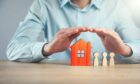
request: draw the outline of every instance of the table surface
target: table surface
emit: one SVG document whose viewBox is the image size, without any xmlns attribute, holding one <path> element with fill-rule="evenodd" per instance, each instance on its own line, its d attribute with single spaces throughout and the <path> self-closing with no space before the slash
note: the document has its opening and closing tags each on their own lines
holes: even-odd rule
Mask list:
<svg viewBox="0 0 140 84">
<path fill-rule="evenodd" d="M 83 66 L 79 67 L 74 66 L 70 66 L 66 63 L 56 63 L 58 62 L 52 63 L 21 63 L 15 62 L 1 61 L 0 64 L 0 84 L 126 84 L 140 84 L 140 64 L 117 64 L 113 67 L 110 66 L 106 67 L 100 66 L 96 67 L 90 66 Z"/>
</svg>

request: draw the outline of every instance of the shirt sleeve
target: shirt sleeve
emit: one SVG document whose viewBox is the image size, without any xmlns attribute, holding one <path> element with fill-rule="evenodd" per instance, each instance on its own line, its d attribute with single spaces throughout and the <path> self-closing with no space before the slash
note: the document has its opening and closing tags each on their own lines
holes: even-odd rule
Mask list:
<svg viewBox="0 0 140 84">
<path fill-rule="evenodd" d="M 15 34 L 9 44 L 7 48 L 7 55 L 8 59 L 13 61 L 28 62 L 38 62 L 44 59 L 44 56 L 42 54 L 42 48 L 45 43 L 46 42 L 39 42 L 38 39 L 41 32 L 43 31 L 45 23 L 45 18 L 44 20 L 42 10 L 43 3 L 42 5 L 41 0 L 35 0 L 30 9 L 24 21 L 20 23 L 20 24 Z"/>
<path fill-rule="evenodd" d="M 130 46 L 133 52 L 132 56 L 131 57 L 123 58 L 126 59 L 130 59 L 136 62 L 140 62 L 140 50 L 139 52 L 140 48 L 140 28 L 137 27 L 133 21 L 133 20 L 129 11 L 125 5 L 123 4 L 122 0 L 118 0 L 117 9 L 117 13 L 116 11 L 117 16 L 117 20 L 116 21 L 117 25 L 116 32 L 118 32 L 121 37 L 126 44 L 126 45 Z"/>
</svg>

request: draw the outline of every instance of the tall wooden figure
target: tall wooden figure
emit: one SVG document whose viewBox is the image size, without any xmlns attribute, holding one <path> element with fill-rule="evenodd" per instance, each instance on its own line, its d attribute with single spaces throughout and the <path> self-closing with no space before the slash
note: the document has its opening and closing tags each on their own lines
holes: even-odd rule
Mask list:
<svg viewBox="0 0 140 84">
<path fill-rule="evenodd" d="M 102 64 L 103 66 L 107 66 L 107 53 L 105 52 L 103 52 L 103 57 Z"/>
<path fill-rule="evenodd" d="M 91 63 L 90 62 L 91 46 L 90 42 L 85 42 L 85 41 L 81 39 L 79 40 L 75 43 L 75 44 L 71 46 L 71 65 L 74 66 L 90 66 Z"/>
<path fill-rule="evenodd" d="M 98 59 L 99 53 L 95 52 L 94 55 L 94 63 L 93 61 L 94 66 L 99 66 L 99 62 Z"/>
<path fill-rule="evenodd" d="M 109 61 L 110 66 L 114 66 L 115 65 L 114 60 L 115 53 L 111 52 L 110 53 L 110 63 Z"/>
</svg>

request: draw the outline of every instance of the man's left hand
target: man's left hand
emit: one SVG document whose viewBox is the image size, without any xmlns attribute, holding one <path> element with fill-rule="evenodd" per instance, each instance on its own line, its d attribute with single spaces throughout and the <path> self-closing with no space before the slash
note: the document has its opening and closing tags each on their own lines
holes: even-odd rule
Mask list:
<svg viewBox="0 0 140 84">
<path fill-rule="evenodd" d="M 112 52 L 114 52 L 118 54 L 120 54 L 124 56 L 130 56 L 132 52 L 130 47 L 126 45 L 120 37 L 115 31 L 104 29 L 98 28 L 100 29 L 90 29 L 90 31 L 96 33 L 101 39 L 106 49 Z"/>
</svg>

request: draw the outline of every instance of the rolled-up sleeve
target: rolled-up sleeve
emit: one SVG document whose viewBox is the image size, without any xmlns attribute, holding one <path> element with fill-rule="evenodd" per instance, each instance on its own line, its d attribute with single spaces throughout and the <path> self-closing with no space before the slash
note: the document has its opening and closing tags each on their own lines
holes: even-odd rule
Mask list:
<svg viewBox="0 0 140 84">
<path fill-rule="evenodd" d="M 121 0 L 118 0 L 119 4 L 118 2 L 117 9 L 117 13 L 116 11 L 117 17 L 117 21 L 116 19 L 117 24 L 116 33 L 117 31 L 125 43 L 126 45 L 130 46 L 133 52 L 132 56 L 125 59 L 130 59 L 136 62 L 138 62 L 136 61 L 140 62 L 140 50 L 139 52 L 140 48 L 140 28 L 137 27 L 133 21 L 133 20 L 129 11 L 126 6 L 125 6 Z"/>
<path fill-rule="evenodd" d="M 44 59 L 44 56 L 42 54 L 42 48 L 45 43 L 46 42 L 39 42 L 38 39 L 40 35 L 40 33 L 44 30 L 45 20 L 43 16 L 42 5 L 41 0 L 35 0 L 30 9 L 24 21 L 21 22 L 15 34 L 9 44 L 7 48 L 7 55 L 8 59 L 13 61 L 28 62 L 38 62 Z"/>
</svg>

